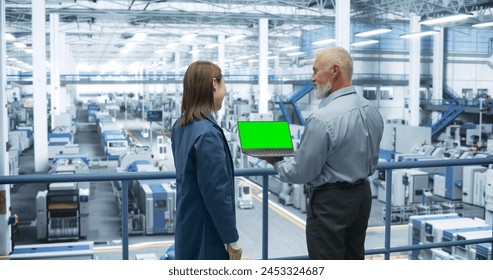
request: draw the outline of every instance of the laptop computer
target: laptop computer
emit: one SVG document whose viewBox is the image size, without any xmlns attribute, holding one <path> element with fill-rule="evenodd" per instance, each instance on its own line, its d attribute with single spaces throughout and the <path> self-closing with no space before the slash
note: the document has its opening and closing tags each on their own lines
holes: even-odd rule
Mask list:
<svg viewBox="0 0 493 280">
<path fill-rule="evenodd" d="M 295 155 L 292 142 L 291 135 L 288 122 L 280 121 L 238 121 L 238 133 L 239 135 L 241 148 L 243 153 L 255 157 L 290 157 Z"/>
</svg>

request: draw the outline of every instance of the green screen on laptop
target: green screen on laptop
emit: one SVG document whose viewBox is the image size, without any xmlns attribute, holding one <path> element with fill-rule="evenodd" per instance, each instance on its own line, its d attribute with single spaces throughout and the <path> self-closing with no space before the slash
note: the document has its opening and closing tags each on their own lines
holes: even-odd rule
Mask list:
<svg viewBox="0 0 493 280">
<path fill-rule="evenodd" d="M 292 148 L 292 142 L 288 122 L 264 121 L 238 121 L 238 128 L 242 149 L 254 149 L 277 148 L 285 148 L 287 149 Z"/>
</svg>

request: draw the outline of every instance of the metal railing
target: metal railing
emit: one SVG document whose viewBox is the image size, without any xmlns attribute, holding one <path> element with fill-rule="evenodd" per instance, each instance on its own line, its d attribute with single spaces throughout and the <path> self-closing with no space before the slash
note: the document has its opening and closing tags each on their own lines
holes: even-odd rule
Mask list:
<svg viewBox="0 0 493 280">
<path fill-rule="evenodd" d="M 391 218 L 392 178 L 392 170 L 397 169 L 435 167 L 457 166 L 474 165 L 486 165 L 493 164 L 493 156 L 488 158 L 435 160 L 404 162 L 393 162 L 379 163 L 377 170 L 386 170 L 386 182 L 385 229 L 384 248 L 378 249 L 366 250 L 365 255 L 383 254 L 386 260 L 390 260 L 390 254 L 398 252 L 445 247 L 450 246 L 485 243 L 490 242 L 493 244 L 493 229 L 492 232 L 492 237 L 479 239 L 444 242 L 428 244 L 423 244 L 404 246 L 391 247 Z M 106 173 L 64 174 L 44 174 L 13 176 L 0 176 L 0 184 L 52 183 L 53 182 L 80 182 L 103 181 L 111 181 L 120 180 L 125 182 L 122 189 L 122 213 L 121 217 L 122 231 L 122 260 L 129 260 L 128 207 L 128 182 L 132 180 L 153 179 L 172 179 L 176 178 L 176 174 L 173 170 L 167 172 Z M 248 168 L 235 170 L 235 177 L 240 176 L 246 177 L 253 176 L 262 176 L 263 197 L 268 198 L 268 176 L 277 174 L 273 168 Z M 262 199 L 262 260 L 268 260 L 268 199 Z M 307 259 L 307 256 L 287 256 L 279 259 Z M 491 257 L 493 260 L 493 250 Z"/>
</svg>

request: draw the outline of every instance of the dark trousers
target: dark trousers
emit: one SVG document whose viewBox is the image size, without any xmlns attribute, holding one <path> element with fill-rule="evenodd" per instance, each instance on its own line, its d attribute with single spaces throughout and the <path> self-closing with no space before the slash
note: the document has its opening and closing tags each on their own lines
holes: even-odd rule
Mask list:
<svg viewBox="0 0 493 280">
<path fill-rule="evenodd" d="M 329 187 L 310 191 L 307 210 L 306 236 L 309 258 L 315 260 L 364 260 L 364 245 L 371 208 L 372 199 L 370 186 L 368 180 L 363 180 L 363 182 L 353 186 Z"/>
</svg>

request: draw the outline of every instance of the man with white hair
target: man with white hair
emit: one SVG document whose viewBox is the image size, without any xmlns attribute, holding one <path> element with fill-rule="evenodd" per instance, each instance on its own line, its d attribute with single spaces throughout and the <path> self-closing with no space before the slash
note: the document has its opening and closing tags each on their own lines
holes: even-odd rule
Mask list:
<svg viewBox="0 0 493 280">
<path fill-rule="evenodd" d="M 376 169 L 384 126 L 382 116 L 374 105 L 357 93 L 352 83 L 353 61 L 348 51 L 340 47 L 327 47 L 316 52 L 311 80 L 314 84 L 316 98 L 321 99 L 318 109 L 308 117 L 296 156 L 292 158 L 263 158 L 273 166 L 279 175 L 281 181 L 297 184 L 305 184 L 309 191 L 306 230 L 307 247 L 310 259 L 364 259 L 364 245 L 371 207 L 372 198 L 368 178 Z"/>
</svg>

